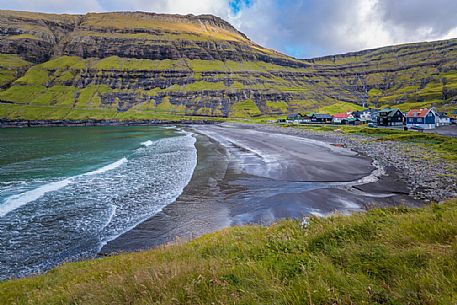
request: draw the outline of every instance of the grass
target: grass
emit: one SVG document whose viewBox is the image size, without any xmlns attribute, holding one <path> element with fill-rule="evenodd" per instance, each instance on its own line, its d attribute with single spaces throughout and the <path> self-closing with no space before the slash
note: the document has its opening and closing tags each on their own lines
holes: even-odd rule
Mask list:
<svg viewBox="0 0 457 305">
<path fill-rule="evenodd" d="M 365 109 L 363 107 L 355 104 L 344 102 L 337 102 L 327 106 L 321 107 L 318 110 L 319 113 L 325 113 L 332 114 L 344 112 L 361 110 Z"/>
<path fill-rule="evenodd" d="M 12 40 L 25 39 L 32 39 L 37 40 L 41 39 L 31 34 L 17 34 L 19 35 L 14 35 L 8 36 L 8 39 Z"/>
<path fill-rule="evenodd" d="M 233 227 L 198 238 L 190 242 L 180 242 L 149 251 L 65 264 L 43 275 L 0 283 L 0 303 L 7 304 L 365 304 L 455 304 L 457 296 L 457 199 L 446 203 L 432 205 L 419 209 L 398 208 L 378 209 L 350 216 L 334 215 L 327 218 L 310 217 L 303 228 L 298 221 L 285 220 L 269 227 L 255 226 Z"/>
<path fill-rule="evenodd" d="M 237 33 L 210 25 L 212 24 L 200 22 L 191 22 L 185 19 L 182 19 L 178 22 L 175 20 L 158 16 L 154 17 L 146 15 L 120 14 L 116 13 L 96 14 L 91 13 L 86 15 L 85 20 L 82 25 L 85 26 L 106 28 L 135 29 L 141 28 L 148 29 L 159 30 L 164 32 L 164 34 L 171 33 L 189 33 L 197 35 L 208 40 L 223 40 L 241 42 L 241 43 L 250 44 L 249 40 L 246 39 Z"/>
<path fill-rule="evenodd" d="M 230 116 L 236 118 L 247 118 L 259 116 L 262 114 L 261 112 L 254 101 L 250 100 L 246 100 L 244 101 L 238 102 L 233 104 L 231 108 L 231 111 Z"/>
<path fill-rule="evenodd" d="M 413 131 L 406 131 L 397 129 L 379 128 L 370 128 L 363 126 L 331 125 L 319 125 L 281 125 L 287 127 L 301 128 L 310 129 L 318 131 L 337 131 L 346 134 L 358 134 L 372 137 L 374 141 L 398 141 L 418 145 L 422 145 L 430 147 L 442 157 L 449 160 L 457 161 L 457 138 L 431 133 L 425 133 Z"/>
<path fill-rule="evenodd" d="M 409 131 L 386 129 L 359 127 L 347 127 L 342 131 L 346 133 L 370 135 L 381 141 L 399 141 L 422 145 L 433 148 L 438 153 L 446 159 L 457 161 L 457 138 L 437 134 L 431 133 L 424 133 L 413 131 Z"/>
<path fill-rule="evenodd" d="M 15 81 L 22 73 L 22 71 L 26 70 L 32 64 L 22 59 L 18 56 L 14 54 L 0 54 L 0 88 L 8 85 Z"/>
<path fill-rule="evenodd" d="M 26 67 L 31 65 L 30 63 L 24 60 L 17 55 L 13 54 L 0 54 L 0 67 L 5 68 L 26 68 Z"/>
</svg>

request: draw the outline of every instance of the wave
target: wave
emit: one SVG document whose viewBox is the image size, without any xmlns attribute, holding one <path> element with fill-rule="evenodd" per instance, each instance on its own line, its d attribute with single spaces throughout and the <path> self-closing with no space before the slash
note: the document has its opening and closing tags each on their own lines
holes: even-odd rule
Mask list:
<svg viewBox="0 0 457 305">
<path fill-rule="evenodd" d="M 144 142 L 143 142 L 139 145 L 146 147 L 153 145 L 153 141 L 149 140 Z"/>
<path fill-rule="evenodd" d="M 124 158 L 121 159 L 117 161 L 107 165 L 94 171 L 90 172 L 80 175 L 81 176 L 91 176 L 107 172 L 108 171 L 112 170 L 122 165 L 123 164 L 128 162 L 128 159 L 124 157 Z"/>
<path fill-rule="evenodd" d="M 179 171 L 182 176 L 183 180 L 177 179 L 171 188 L 166 191 L 168 198 L 160 198 L 161 204 L 154 207 L 154 212 L 143 213 L 143 216 L 138 218 L 127 226 L 120 230 L 116 230 L 114 233 L 108 234 L 101 239 L 97 252 L 100 252 L 103 247 L 111 241 L 114 240 L 123 234 L 133 229 L 154 215 L 160 212 L 168 205 L 176 201 L 176 200 L 183 192 L 186 186 L 190 183 L 197 164 L 197 150 L 195 146 L 196 140 L 193 133 L 188 131 L 182 130 L 184 136 L 161 139 L 155 142 L 157 147 L 161 147 L 163 143 L 167 143 L 166 146 L 180 144 L 181 149 L 185 146 L 192 147 L 193 157 L 192 155 L 189 161 L 189 167 L 181 167 Z M 104 228 L 108 227 L 116 214 L 116 210 L 114 210 L 111 215 Z M 183 143 L 183 139 L 189 140 Z M 168 197 L 171 193 L 173 196 Z M 152 197 L 147 200 L 151 201 Z M 183 149 L 179 150 L 183 152 Z"/>
<path fill-rule="evenodd" d="M 9 213 L 21 207 L 42 197 L 47 193 L 56 191 L 61 189 L 65 187 L 74 182 L 76 178 L 84 176 L 91 176 L 107 172 L 116 168 L 129 161 L 125 157 L 117 161 L 93 171 L 89 172 L 79 175 L 67 178 L 59 181 L 51 182 L 20 194 L 13 195 L 6 200 L 0 207 L 0 217 L 3 217 Z"/>
<path fill-rule="evenodd" d="M 20 207 L 38 199 L 47 193 L 50 192 L 56 191 L 68 185 L 72 182 L 73 178 L 72 177 L 63 180 L 49 183 L 29 191 L 9 197 L 4 204 L 0 205 L 0 217 L 4 216 L 10 212 Z"/>
</svg>

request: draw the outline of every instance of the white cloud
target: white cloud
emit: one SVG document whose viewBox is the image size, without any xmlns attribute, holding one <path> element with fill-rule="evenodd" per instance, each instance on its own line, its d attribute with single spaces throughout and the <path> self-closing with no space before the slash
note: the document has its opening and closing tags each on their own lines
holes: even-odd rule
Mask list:
<svg viewBox="0 0 457 305">
<path fill-rule="evenodd" d="M 138 10 L 155 12 L 160 13 L 185 14 L 213 14 L 221 16 L 227 16 L 229 13 L 229 9 L 227 1 L 223 0 L 172 0 L 174 1 L 166 0 L 132 0 L 128 1 L 122 0 L 99 0 L 99 2 L 106 11 L 115 10 L 123 10 L 134 11 Z"/>
<path fill-rule="evenodd" d="M 97 1 L 89 0 L 68 1 L 66 0 L 13 0 L 15 1 L 7 0 L 0 0 L 0 8 L 3 9 L 15 10 L 30 11 L 38 12 L 59 13 L 81 13 L 101 11 L 102 8 Z"/>
<path fill-rule="evenodd" d="M 457 37 L 457 19 L 453 16 L 457 10 L 457 0 L 351 0 L 257 0 L 252 6 L 243 10 L 234 18 L 229 20 L 254 40 L 268 47 L 303 56 L 308 57 L 339 53 L 402 43 L 451 38 Z"/>
</svg>

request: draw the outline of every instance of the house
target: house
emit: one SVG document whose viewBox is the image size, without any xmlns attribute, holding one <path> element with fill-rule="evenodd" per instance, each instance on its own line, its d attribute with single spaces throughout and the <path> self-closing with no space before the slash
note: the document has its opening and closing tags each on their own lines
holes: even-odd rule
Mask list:
<svg viewBox="0 0 457 305">
<path fill-rule="evenodd" d="M 351 113 L 352 117 L 356 118 L 360 118 L 362 114 L 362 111 L 354 111 Z"/>
<path fill-rule="evenodd" d="M 303 115 L 299 113 L 292 113 L 287 116 L 287 122 L 290 123 L 298 123 L 303 119 Z"/>
<path fill-rule="evenodd" d="M 437 115 L 433 109 L 429 109 L 426 108 L 422 109 L 412 109 L 407 113 L 406 118 L 406 124 L 408 128 L 415 126 L 419 126 L 425 129 L 432 129 L 436 128 Z"/>
<path fill-rule="evenodd" d="M 456 110 L 451 114 L 449 115 L 451 124 L 457 124 L 457 110 Z"/>
<path fill-rule="evenodd" d="M 353 118 L 353 115 L 350 113 L 338 113 L 333 115 L 333 119 L 332 122 L 336 124 L 346 124 L 348 119 L 351 118 Z"/>
<path fill-rule="evenodd" d="M 346 124 L 351 125 L 358 125 L 362 124 L 362 123 L 361 119 L 357 118 L 348 118 L 346 122 Z"/>
<path fill-rule="evenodd" d="M 441 112 L 436 112 L 436 126 L 442 126 L 449 125 L 451 124 L 451 120 L 447 113 Z"/>
<path fill-rule="evenodd" d="M 311 122 L 316 123 L 331 123 L 333 119 L 333 117 L 328 114 L 324 114 L 314 113 L 310 115 Z"/>
<path fill-rule="evenodd" d="M 404 124 L 405 117 L 403 113 L 397 108 L 387 108 L 380 110 L 378 113 L 378 117 L 377 119 L 378 125 L 385 126 L 400 126 Z"/>
<path fill-rule="evenodd" d="M 370 109 L 366 109 L 360 112 L 360 116 L 355 116 L 354 114 L 354 117 L 358 118 L 362 121 L 367 122 L 377 122 L 378 115 L 378 111 L 377 109 L 369 108 Z"/>
</svg>

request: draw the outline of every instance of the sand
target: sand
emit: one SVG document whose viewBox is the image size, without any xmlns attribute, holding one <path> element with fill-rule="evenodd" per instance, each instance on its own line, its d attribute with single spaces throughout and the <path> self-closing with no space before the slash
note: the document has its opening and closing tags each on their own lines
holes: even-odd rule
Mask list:
<svg viewBox="0 0 457 305">
<path fill-rule="evenodd" d="M 198 163 L 191 181 L 176 202 L 167 206 L 160 212 L 135 228 L 110 242 L 101 250 L 100 255 L 106 255 L 119 252 L 147 249 L 178 240 L 186 240 L 233 225 L 256 224 L 268 225 L 280 219 L 289 218 L 300 219 L 312 215 L 324 216 L 336 212 L 347 214 L 364 210 L 371 206 L 406 205 L 416 206 L 422 204 L 407 196 L 409 192 L 406 184 L 401 181 L 392 168 L 377 168 L 372 160 L 355 152 L 315 139 L 309 139 L 276 133 L 268 133 L 245 126 L 225 124 L 194 126 L 193 131 L 197 139 Z"/>
</svg>

